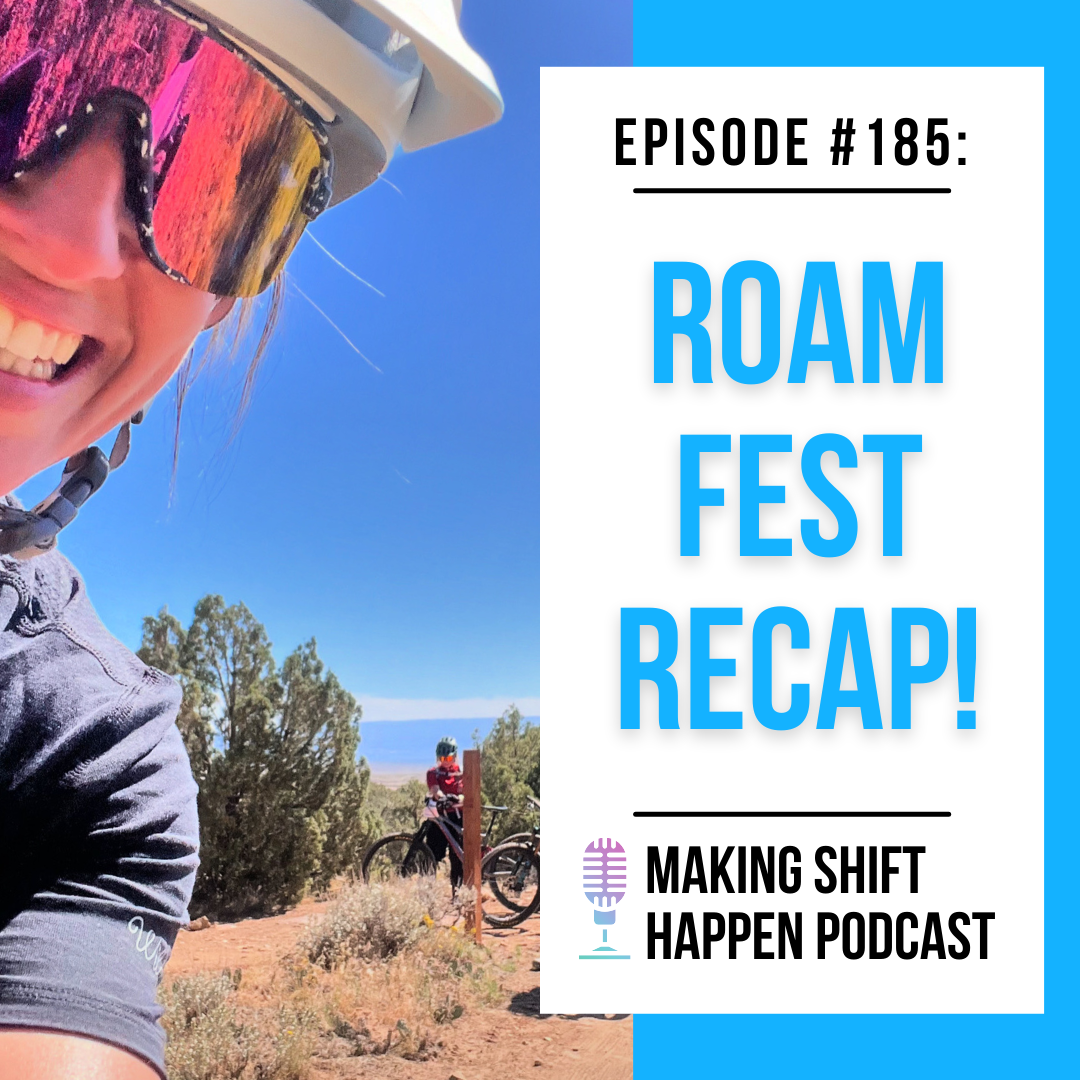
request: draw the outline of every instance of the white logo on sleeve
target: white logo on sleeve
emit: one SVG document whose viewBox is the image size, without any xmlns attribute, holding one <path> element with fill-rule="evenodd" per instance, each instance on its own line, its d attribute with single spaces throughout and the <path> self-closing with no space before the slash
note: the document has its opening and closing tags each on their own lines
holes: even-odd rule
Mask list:
<svg viewBox="0 0 1080 1080">
<path fill-rule="evenodd" d="M 144 923 L 141 916 L 135 916 L 128 922 L 128 929 L 135 939 L 134 943 L 136 950 L 144 956 L 151 965 L 156 975 L 160 978 L 171 951 L 165 940 L 157 936 L 153 930 L 144 930 Z"/>
</svg>

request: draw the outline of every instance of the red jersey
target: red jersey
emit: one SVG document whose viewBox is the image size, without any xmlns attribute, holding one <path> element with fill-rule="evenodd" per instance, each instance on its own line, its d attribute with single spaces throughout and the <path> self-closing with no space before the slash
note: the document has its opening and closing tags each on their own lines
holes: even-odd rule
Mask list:
<svg viewBox="0 0 1080 1080">
<path fill-rule="evenodd" d="M 463 780 L 460 766 L 455 763 L 448 766 L 439 765 L 428 770 L 427 775 L 427 784 L 429 788 L 437 786 L 444 795 L 463 795 Z"/>
</svg>

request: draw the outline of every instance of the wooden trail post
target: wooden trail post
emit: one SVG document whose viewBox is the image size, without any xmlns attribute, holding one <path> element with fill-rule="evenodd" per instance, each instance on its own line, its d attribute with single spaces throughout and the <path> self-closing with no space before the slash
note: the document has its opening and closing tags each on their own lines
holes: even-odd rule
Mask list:
<svg viewBox="0 0 1080 1080">
<path fill-rule="evenodd" d="M 476 898 L 475 906 L 466 917 L 466 929 L 475 933 L 476 942 L 480 944 L 482 935 L 481 862 L 482 801 L 481 792 L 481 751 L 475 750 L 464 750 L 463 759 L 464 797 L 463 816 L 464 884 L 474 889 Z"/>
</svg>

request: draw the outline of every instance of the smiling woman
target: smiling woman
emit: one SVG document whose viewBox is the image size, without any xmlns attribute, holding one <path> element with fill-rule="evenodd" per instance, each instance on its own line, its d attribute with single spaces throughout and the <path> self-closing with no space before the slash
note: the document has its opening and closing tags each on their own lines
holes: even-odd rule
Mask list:
<svg viewBox="0 0 1080 1080">
<path fill-rule="evenodd" d="M 163 0 L 0 0 L 0 728 L 0 1080 L 69 1076 L 143 1078 L 164 1072 L 156 985 L 186 911 L 197 867 L 196 791 L 175 721 L 181 695 L 174 681 L 138 661 L 100 625 L 76 570 L 55 550 L 57 534 L 127 453 L 127 426 L 178 369 L 198 335 L 273 282 L 310 219 L 376 180 L 399 142 L 409 150 L 464 133 L 499 118 L 502 104 L 489 69 L 460 36 L 455 0 L 207 0 L 182 8 Z M 26 511 L 8 493 L 43 468 L 68 459 L 58 493 Z M 119 424 L 122 433 L 109 459 L 91 444 Z"/>
<path fill-rule="evenodd" d="M 70 152 L 0 187 L 0 300 L 11 313 L 12 331 L 0 359 L 0 449 L 0 490 L 8 491 L 48 464 L 75 454 L 103 433 L 136 413 L 173 374 L 196 335 L 226 314 L 234 302 L 174 281 L 157 270 L 141 251 L 135 224 L 125 205 L 125 164 L 120 143 L 123 116 L 113 108 L 105 113 Z M 44 351 L 63 334 L 65 348 L 74 341 L 78 347 L 46 377 Z"/>
</svg>

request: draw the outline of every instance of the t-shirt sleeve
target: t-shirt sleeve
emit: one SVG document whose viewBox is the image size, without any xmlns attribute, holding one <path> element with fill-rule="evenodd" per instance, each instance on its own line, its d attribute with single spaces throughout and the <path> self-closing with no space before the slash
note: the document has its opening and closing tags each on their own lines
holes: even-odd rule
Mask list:
<svg viewBox="0 0 1080 1080">
<path fill-rule="evenodd" d="M 158 982 L 180 926 L 184 924 L 198 861 L 197 792 L 179 731 L 171 722 L 163 728 L 151 722 L 142 730 L 156 729 L 151 745 L 146 747 L 72 816 L 21 865 L 18 889 L 4 891 L 4 909 L 0 909 L 0 1025 L 50 1029 L 93 1037 L 133 1052 L 164 1073 L 165 1033 L 159 1023 Z"/>
</svg>

